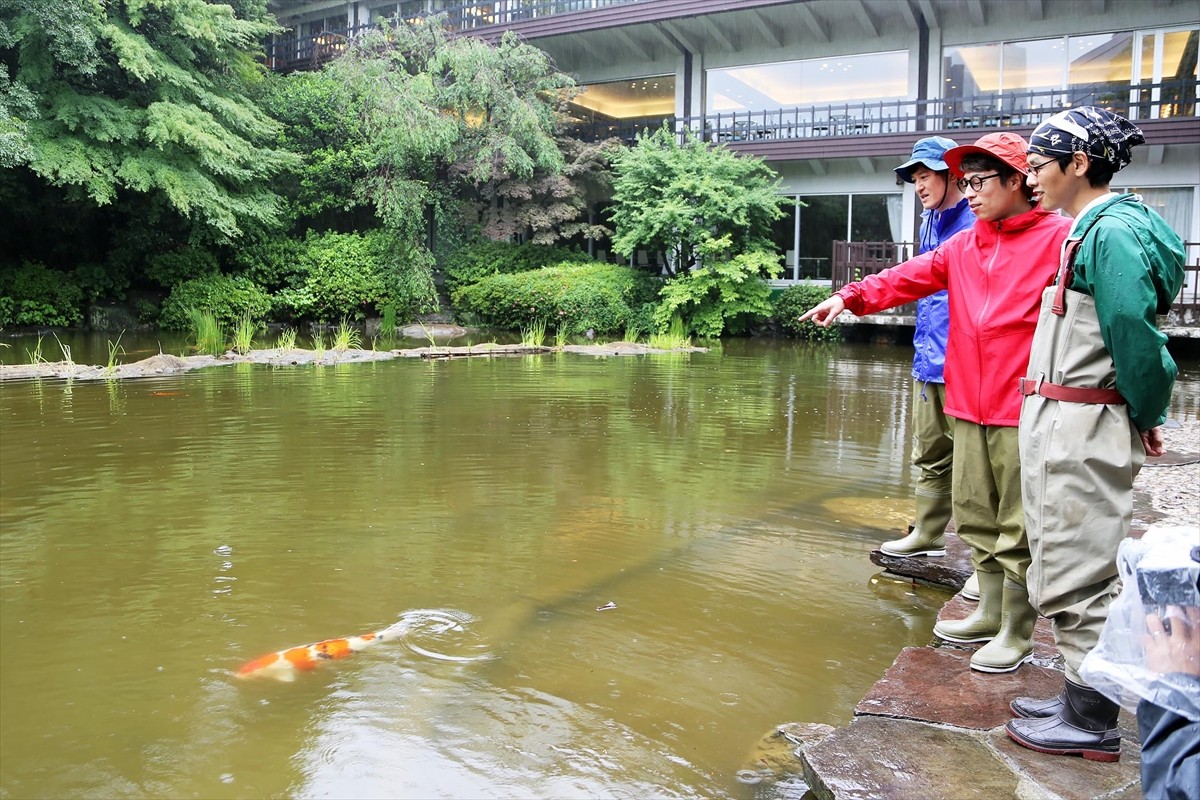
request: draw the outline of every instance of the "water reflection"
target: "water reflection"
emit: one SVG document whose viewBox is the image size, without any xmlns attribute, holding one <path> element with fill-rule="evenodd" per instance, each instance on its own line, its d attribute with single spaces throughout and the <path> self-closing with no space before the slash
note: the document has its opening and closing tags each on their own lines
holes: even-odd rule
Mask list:
<svg viewBox="0 0 1200 800">
<path fill-rule="evenodd" d="M 763 796 L 764 787 L 737 780 L 762 735 L 790 720 L 841 724 L 903 646 L 926 644 L 942 592 L 873 583 L 866 551 L 895 531 L 849 513 L 867 504 L 904 506 L 909 491 L 906 350 L 729 342 L 723 351 L 677 359 L 565 357 L 424 362 L 411 360 L 313 368 L 224 368 L 126 383 L 26 381 L 0 384 L 0 793 L 9 796 L 514 796 Z M 474 618 L 460 630 L 435 623 L 405 643 L 386 643 L 286 683 L 235 681 L 238 666 L 270 650 L 387 627 L 407 610 L 454 609 Z M 1195 371 L 1183 381 L 1195 404 Z"/>
</svg>

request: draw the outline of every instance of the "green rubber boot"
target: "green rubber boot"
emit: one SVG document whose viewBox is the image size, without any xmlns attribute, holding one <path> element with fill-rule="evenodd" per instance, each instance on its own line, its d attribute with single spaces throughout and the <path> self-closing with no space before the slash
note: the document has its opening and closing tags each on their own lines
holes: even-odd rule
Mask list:
<svg viewBox="0 0 1200 800">
<path fill-rule="evenodd" d="M 1000 630 L 995 637 L 972 656 L 970 663 L 971 669 L 989 673 L 1002 673 L 1014 671 L 1023 663 L 1032 657 L 1032 635 L 1038 614 L 1030 602 L 1027 587 L 1009 579 L 1004 579 L 1003 584 L 1002 609 Z"/>
<path fill-rule="evenodd" d="M 978 578 L 977 574 L 973 572 L 971 576 L 966 581 L 960 591 L 960 594 L 963 599 L 974 602 L 979 600 L 980 595 Z"/>
<path fill-rule="evenodd" d="M 945 546 L 945 529 L 952 516 L 951 497 L 931 497 L 916 495 L 916 521 L 907 536 L 897 540 L 888 541 L 881 544 L 879 549 L 886 555 L 901 557 L 925 556 L 930 557 L 944 557 L 946 553 Z"/>
<path fill-rule="evenodd" d="M 935 635 L 945 640 L 958 643 L 986 642 L 996 636 L 1001 629 L 1004 591 L 1004 572 L 977 572 L 980 589 L 980 598 L 977 606 L 972 613 L 962 620 L 944 621 L 937 623 L 934 628 Z"/>
</svg>

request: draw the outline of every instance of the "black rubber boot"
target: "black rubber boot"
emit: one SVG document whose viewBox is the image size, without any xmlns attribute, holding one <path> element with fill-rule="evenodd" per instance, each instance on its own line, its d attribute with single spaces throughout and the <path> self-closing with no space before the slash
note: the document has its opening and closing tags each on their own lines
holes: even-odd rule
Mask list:
<svg viewBox="0 0 1200 800">
<path fill-rule="evenodd" d="M 1005 727 L 1007 734 L 1017 743 L 1035 751 L 1055 755 L 1081 755 L 1084 759 L 1105 762 L 1117 762 L 1120 756 L 1120 735 L 1116 725 L 1120 706 L 1094 689 L 1068 681 L 1065 686 L 1063 706 L 1059 713 L 1049 717 L 1011 720 Z"/>
<path fill-rule="evenodd" d="M 1044 718 L 1058 715 L 1065 704 L 1065 689 L 1058 695 L 1048 699 L 1039 699 L 1031 697 L 1019 697 L 1010 702 L 1010 708 L 1015 715 L 1021 718 Z"/>
</svg>

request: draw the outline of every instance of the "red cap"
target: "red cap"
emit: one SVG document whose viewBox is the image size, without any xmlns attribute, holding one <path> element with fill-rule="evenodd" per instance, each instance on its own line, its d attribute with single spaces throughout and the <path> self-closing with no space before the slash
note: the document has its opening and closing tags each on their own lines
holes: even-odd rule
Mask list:
<svg viewBox="0 0 1200 800">
<path fill-rule="evenodd" d="M 1012 132 L 997 132 L 980 137 L 973 145 L 962 145 L 946 151 L 943 158 L 954 175 L 962 177 L 961 161 L 964 157 L 974 154 L 987 155 L 1000 160 L 1024 176 L 1028 170 L 1026 156 L 1028 142 L 1022 137 Z"/>
</svg>

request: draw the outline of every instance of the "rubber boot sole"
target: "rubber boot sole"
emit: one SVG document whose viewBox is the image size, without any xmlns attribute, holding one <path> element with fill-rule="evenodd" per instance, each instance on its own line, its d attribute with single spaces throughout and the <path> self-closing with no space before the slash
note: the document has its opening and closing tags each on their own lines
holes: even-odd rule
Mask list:
<svg viewBox="0 0 1200 800">
<path fill-rule="evenodd" d="M 919 550 L 906 553 L 895 552 L 887 549 L 881 546 L 880 551 L 885 554 L 894 557 L 916 557 L 920 556 L 927 557 L 945 557 L 947 551 L 943 549 Z"/>
<path fill-rule="evenodd" d="M 1012 665 L 999 665 L 1001 666 L 977 664 L 973 661 L 969 664 L 971 669 L 977 671 L 992 674 L 998 674 L 1016 671 L 1021 665 L 1032 660 L 1033 656 L 1031 652 Z"/>
<path fill-rule="evenodd" d="M 1090 748 L 1067 747 L 1059 748 L 1036 744 L 1015 733 L 1006 726 L 1005 730 L 1009 737 L 1020 745 L 1034 751 L 1046 754 L 1057 755 L 1077 755 L 1087 760 L 1109 763 L 1118 762 L 1120 758 L 1120 749 L 1112 750 L 1105 750 Z"/>
<path fill-rule="evenodd" d="M 968 644 L 989 642 L 997 636 L 999 631 L 988 634 L 981 634 L 971 637 L 960 637 L 947 635 L 939 632 L 935 626 L 933 633 L 939 638 L 949 642 L 960 644 Z"/>
</svg>

